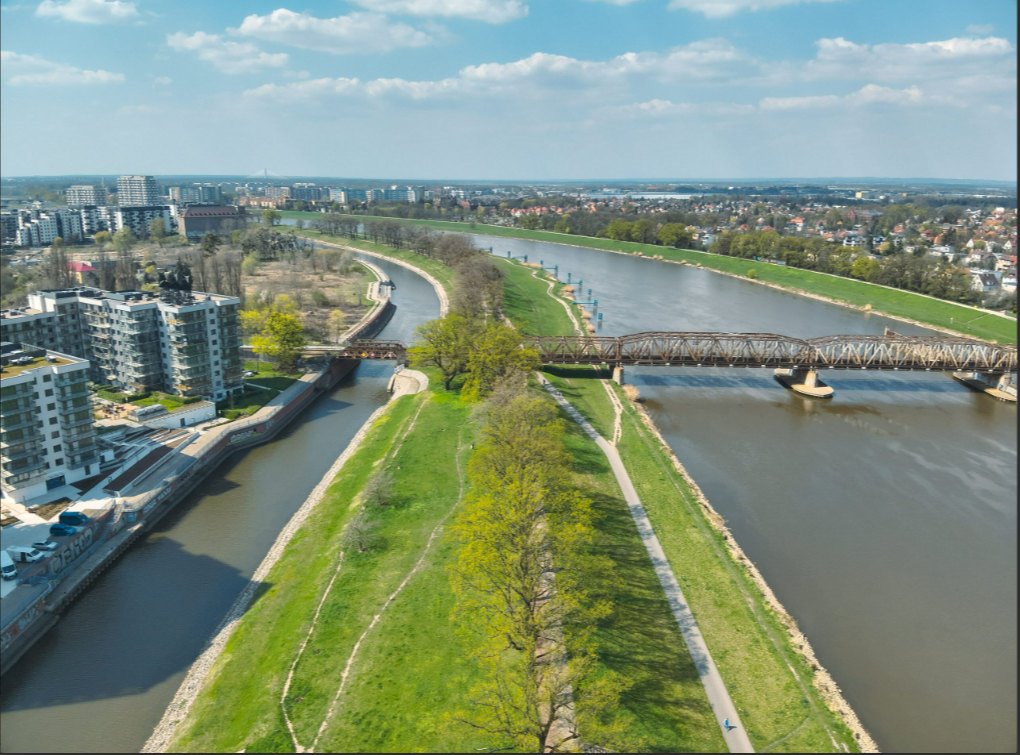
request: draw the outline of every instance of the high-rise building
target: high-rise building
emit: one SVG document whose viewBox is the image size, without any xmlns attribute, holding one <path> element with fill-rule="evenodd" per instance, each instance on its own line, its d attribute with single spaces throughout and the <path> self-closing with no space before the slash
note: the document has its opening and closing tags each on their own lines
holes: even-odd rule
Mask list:
<svg viewBox="0 0 1020 755">
<path fill-rule="evenodd" d="M 32 345 L 5 341 L 0 344 L 0 457 L 0 488 L 3 498 L 18 502 L 30 499 L 98 472 L 99 462 L 93 416 L 87 385 L 89 364 L 86 360 Z"/>
<path fill-rule="evenodd" d="M 105 187 L 92 185 L 71 185 L 65 192 L 66 202 L 69 207 L 80 207 L 88 205 L 97 206 L 105 205 L 107 201 L 107 195 Z"/>
<path fill-rule="evenodd" d="M 28 247 L 49 245 L 58 236 L 67 242 L 80 241 L 83 235 L 82 219 L 79 211 L 70 209 L 45 210 L 22 210 L 17 213 L 18 226 L 15 236 L 15 245 Z"/>
<path fill-rule="evenodd" d="M 71 289 L 42 291 L 29 295 L 29 308 L 0 312 L 0 339 L 9 340 L 16 338 L 90 360 L 90 379 L 99 384 L 112 384 L 129 393 L 159 390 L 183 396 L 204 396 L 218 401 L 243 388 L 238 317 L 239 298 L 199 292 L 175 292 L 165 295 L 137 291 L 113 292 L 85 287 Z"/>
<path fill-rule="evenodd" d="M 118 178 L 117 185 L 118 193 L 117 202 L 121 207 L 138 206 L 151 206 L 160 204 L 160 195 L 158 186 L 153 176 L 134 175 L 134 176 L 125 175 Z"/>
</svg>

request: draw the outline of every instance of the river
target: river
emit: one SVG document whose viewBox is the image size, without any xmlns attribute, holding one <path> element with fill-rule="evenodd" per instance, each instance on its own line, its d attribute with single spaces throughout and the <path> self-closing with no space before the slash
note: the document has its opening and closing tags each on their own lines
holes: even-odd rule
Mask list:
<svg viewBox="0 0 1020 755">
<path fill-rule="evenodd" d="M 66 611 L 59 623 L 4 676 L 0 698 L 0 750 L 7 752 L 137 752 L 151 733 L 184 676 L 283 527 L 368 416 L 388 399 L 385 389 L 393 363 L 367 361 L 333 391 L 317 400 L 272 442 L 235 455 L 219 467 L 148 535 L 137 542 Z M 438 300 L 429 284 L 405 268 L 374 260 L 397 285 L 392 295 L 397 311 L 379 337 L 409 340 L 416 325 L 438 316 Z"/>
<path fill-rule="evenodd" d="M 832 401 L 815 401 L 780 388 L 767 369 L 627 368 L 626 381 L 638 388 L 657 426 L 795 619 L 878 744 L 885 751 L 1015 751 L 1017 746 L 1017 602 L 1016 407 L 972 392 L 942 374 L 835 371 L 824 376 L 836 391 Z M 558 266 L 561 280 L 582 278 L 585 298 L 590 286 L 604 316 L 601 334 L 613 336 L 644 331 L 702 331 L 771 332 L 803 338 L 850 333 L 881 334 L 886 326 L 905 334 L 932 333 L 922 328 L 802 297 L 700 269 L 574 247 L 476 235 L 478 246 Z"/>
</svg>

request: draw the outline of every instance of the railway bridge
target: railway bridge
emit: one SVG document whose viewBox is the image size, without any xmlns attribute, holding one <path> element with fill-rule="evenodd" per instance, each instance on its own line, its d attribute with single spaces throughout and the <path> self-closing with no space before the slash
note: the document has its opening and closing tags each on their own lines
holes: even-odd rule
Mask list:
<svg viewBox="0 0 1020 755">
<path fill-rule="evenodd" d="M 646 332 L 616 337 L 586 335 L 572 336 L 526 336 L 523 343 L 538 352 L 542 364 L 610 365 L 618 382 L 622 382 L 624 366 L 667 366 L 773 368 L 778 381 L 798 392 L 817 397 L 832 396 L 832 389 L 818 378 L 819 370 L 947 371 L 972 388 L 994 390 L 1016 398 L 1011 376 L 1017 372 L 1017 349 L 1015 345 L 995 345 L 963 338 L 940 336 L 910 336 L 888 332 L 884 335 L 837 335 L 808 339 L 765 333 L 698 332 Z M 305 353 L 352 358 L 403 359 L 407 347 L 399 341 L 362 339 L 335 346 L 307 346 Z"/>
</svg>

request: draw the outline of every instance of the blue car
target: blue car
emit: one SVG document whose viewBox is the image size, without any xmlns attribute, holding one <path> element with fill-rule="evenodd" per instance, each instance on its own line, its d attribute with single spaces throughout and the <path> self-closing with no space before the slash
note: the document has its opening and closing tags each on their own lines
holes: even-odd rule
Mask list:
<svg viewBox="0 0 1020 755">
<path fill-rule="evenodd" d="M 77 528 L 73 526 L 61 523 L 55 523 L 50 526 L 50 534 L 53 536 L 70 536 L 76 534 Z"/>
</svg>

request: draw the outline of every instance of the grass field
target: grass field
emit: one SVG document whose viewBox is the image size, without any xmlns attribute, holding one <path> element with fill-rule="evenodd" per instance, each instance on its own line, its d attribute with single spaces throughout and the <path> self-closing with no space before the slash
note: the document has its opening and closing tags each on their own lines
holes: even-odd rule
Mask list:
<svg viewBox="0 0 1020 755">
<path fill-rule="evenodd" d="M 451 615 L 454 602 L 448 574 L 460 544 L 445 524 L 461 503 L 464 466 L 474 439 L 474 409 L 455 395 L 435 390 L 395 400 L 377 421 L 269 575 L 256 601 L 244 616 L 169 749 L 176 751 L 291 751 L 295 748 L 281 711 L 287 710 L 300 745 L 323 751 L 484 751 L 503 746 L 456 721 L 479 672 Z M 627 404 L 620 450 L 758 751 L 820 751 L 833 749 L 833 740 L 854 747 L 848 733 L 819 702 L 809 682 L 810 673 L 740 567 L 727 555 L 720 535 L 711 529 L 683 481 Z M 587 578 L 594 597 L 610 597 L 616 610 L 594 628 L 599 671 L 614 671 L 631 682 L 615 715 L 627 722 L 629 739 L 646 751 L 720 751 L 724 745 L 702 686 L 606 459 L 590 439 L 568 422 L 567 443 L 578 488 L 594 502 L 597 550 L 612 561 L 612 570 Z M 524 329 L 573 331 L 566 311 L 523 266 L 505 263 L 507 310 Z M 612 437 L 613 411 L 603 388 L 588 369 L 563 368 L 548 374 L 605 437 Z M 359 492 L 372 474 L 384 468 L 395 478 L 398 501 L 366 509 L 370 547 L 362 554 L 342 534 L 361 507 Z M 279 702 L 292 663 L 295 673 L 283 708 Z M 322 595 L 326 596 L 314 632 L 309 631 Z M 346 668 L 350 667 L 342 696 L 336 694 Z"/>
<path fill-rule="evenodd" d="M 657 440 L 643 424 L 632 406 L 621 396 L 624 412 L 619 450 L 643 504 L 753 743 L 758 751 L 833 751 L 833 739 L 856 750 L 850 731 L 825 706 L 811 682 L 812 672 L 802 657 L 794 652 L 787 634 L 746 572 L 729 554 L 720 533 L 708 523 L 689 487 L 672 465 Z M 545 374 L 605 437 L 607 427 L 611 435 L 613 412 L 603 387 L 588 367 L 551 369 Z"/>
<path fill-rule="evenodd" d="M 999 343 L 1017 343 L 1017 322 L 1015 318 L 1004 317 L 973 308 L 909 292 L 816 272 L 703 252 L 546 231 L 528 230 L 483 224 L 442 221 L 397 219 L 398 222 L 414 224 L 450 232 L 473 233 L 559 243 L 648 257 L 658 256 L 666 260 L 701 266 L 708 269 L 772 284 L 788 290 L 816 295 L 859 308 L 870 306 L 872 311 L 960 333 L 967 336 Z M 314 217 L 315 213 L 286 213 L 294 217 Z M 364 221 L 377 218 L 359 215 L 354 217 Z"/>
</svg>

